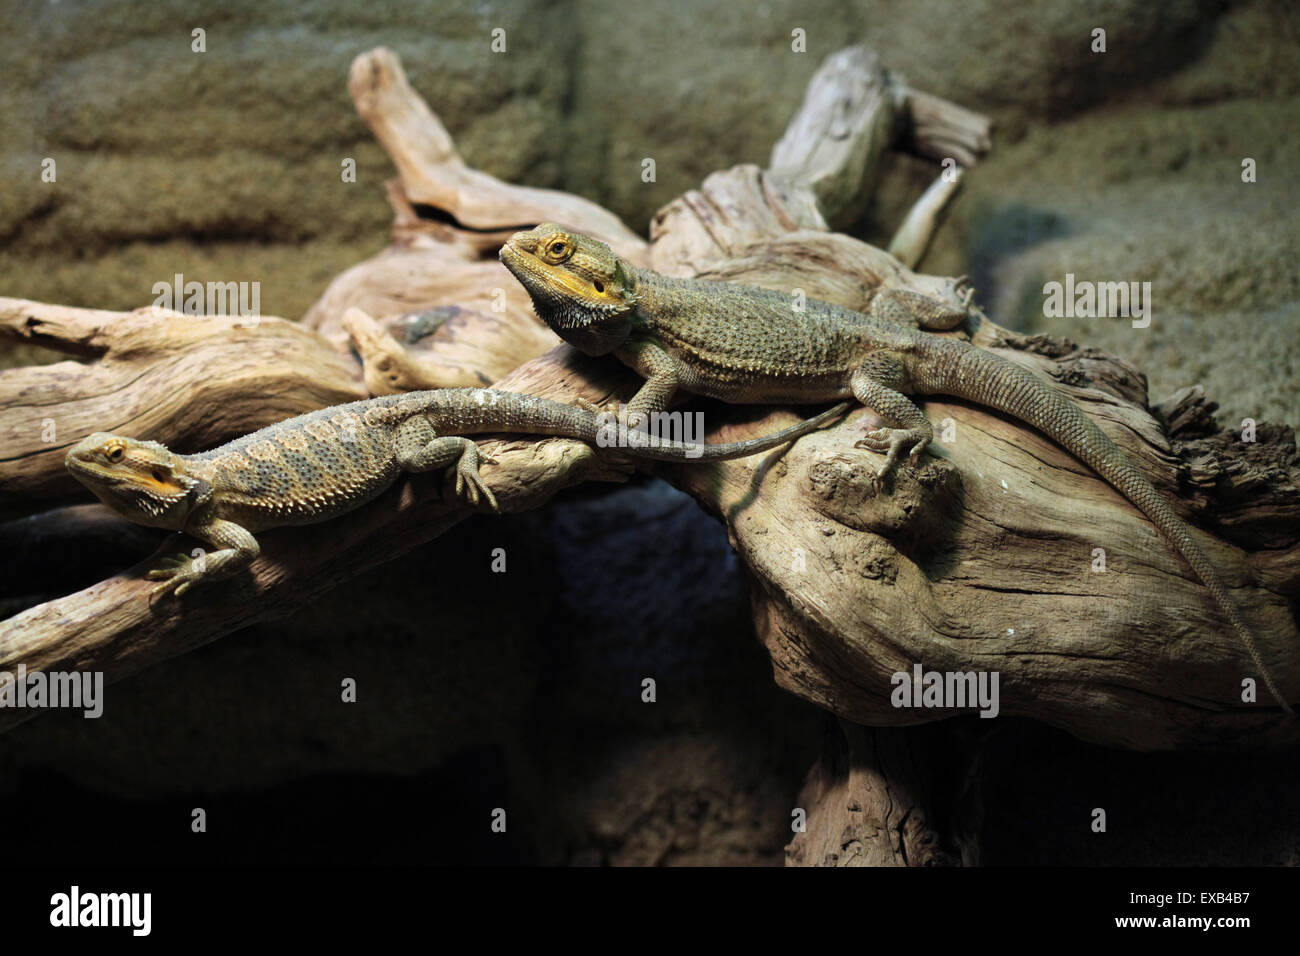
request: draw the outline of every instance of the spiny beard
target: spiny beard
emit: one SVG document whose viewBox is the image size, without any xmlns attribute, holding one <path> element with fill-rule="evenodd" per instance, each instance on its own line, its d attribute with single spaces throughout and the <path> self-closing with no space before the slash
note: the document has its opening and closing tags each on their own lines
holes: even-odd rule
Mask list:
<svg viewBox="0 0 1300 956">
<path fill-rule="evenodd" d="M 548 297 L 549 301 L 537 309 L 539 314 L 548 325 L 558 329 L 584 329 L 616 315 L 622 310 L 620 306 L 609 304 L 590 306 L 577 303 L 570 298 Z M 541 305 L 535 300 L 535 306 Z"/>
</svg>

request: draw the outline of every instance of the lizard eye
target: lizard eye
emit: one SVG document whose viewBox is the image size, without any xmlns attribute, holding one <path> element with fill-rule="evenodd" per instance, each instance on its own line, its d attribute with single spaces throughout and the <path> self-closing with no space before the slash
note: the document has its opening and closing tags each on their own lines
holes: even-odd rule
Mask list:
<svg viewBox="0 0 1300 956">
<path fill-rule="evenodd" d="M 109 461 L 114 463 L 119 462 L 124 458 L 124 446 L 116 445 L 108 450 L 107 455 Z"/>
<path fill-rule="evenodd" d="M 549 257 L 557 263 L 562 261 L 568 257 L 571 253 L 571 247 L 567 240 L 563 239 L 555 239 L 546 246 L 546 251 Z"/>
</svg>

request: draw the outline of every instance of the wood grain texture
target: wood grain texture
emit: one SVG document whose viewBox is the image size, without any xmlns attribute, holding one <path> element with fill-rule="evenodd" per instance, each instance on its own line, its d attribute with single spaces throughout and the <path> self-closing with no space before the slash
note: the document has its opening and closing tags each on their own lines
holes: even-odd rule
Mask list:
<svg viewBox="0 0 1300 956">
<path fill-rule="evenodd" d="M 1245 668 L 1242 652 L 1201 587 L 1134 508 L 1071 457 L 1026 427 L 979 408 L 937 398 L 924 405 L 940 436 L 933 451 L 881 491 L 868 480 L 879 458 L 852 447 L 872 413 L 865 410 L 783 452 L 707 466 L 652 466 L 723 520 L 751 581 L 756 629 L 779 684 L 852 724 L 867 724 L 885 754 L 908 737 L 903 725 L 942 721 L 948 711 L 899 711 L 889 703 L 891 674 L 912 668 L 999 671 L 1003 713 L 1034 717 L 1093 741 L 1134 749 L 1272 747 L 1295 742 L 1296 728 L 1234 703 Z M 464 166 L 433 111 L 407 86 L 395 57 L 381 49 L 358 59 L 350 84 L 359 109 L 393 156 L 402 178 L 388 187 L 395 215 L 392 247 L 339 277 L 299 325 L 268 317 L 255 324 L 142 310 L 124 315 L 0 299 L 0 334 L 65 350 L 83 361 L 0 373 L 0 476 L 5 506 L 28 515 L 77 491 L 61 466 L 63 449 L 89 432 L 113 429 L 195 451 L 302 411 L 414 384 L 480 384 L 601 403 L 632 395 L 637 380 L 616 363 L 583 359 L 556 341 L 530 313 L 526 295 L 495 260 L 496 247 L 512 229 L 550 218 L 610 240 L 620 253 L 669 274 L 746 281 L 864 309 L 883 286 L 907 288 L 958 303 L 954 279 L 919 274 L 881 250 L 822 228 L 857 189 L 816 190 L 797 175 L 743 166 L 717 173 L 655 216 L 648 247 L 605 211 L 574 197 L 502 184 Z M 985 320 L 962 334 L 1059 382 L 1142 467 L 1194 527 L 1253 628 L 1281 686 L 1294 691 L 1300 672 L 1293 612 L 1300 584 L 1300 473 L 1291 429 L 1264 425 L 1251 446 L 1215 429 L 1203 396 L 1183 392 L 1154 415 L 1138 371 L 1105 355 L 1047 339 L 1018 337 Z M 151 607 L 143 563 L 83 590 L 40 604 L 0 624 L 0 668 L 88 668 L 115 680 L 252 623 L 292 612 L 312 597 L 435 536 L 470 513 L 434 476 L 416 476 L 362 510 L 321 526 L 270 531 L 251 573 Z M 562 488 L 585 480 L 626 478 L 633 468 L 615 454 L 557 439 L 487 443 L 498 464 L 483 471 L 506 512 L 537 507 Z M 945 836 L 935 845 L 913 814 L 916 836 L 893 847 L 900 819 L 858 829 L 862 859 L 951 862 L 974 853 Z M 742 439 L 774 430 L 809 412 L 700 403 L 710 441 Z M 812 790 L 820 838 L 792 851 L 791 862 L 827 862 L 831 835 L 851 822 L 838 775 L 828 772 Z M 930 797 L 890 764 L 882 771 L 923 808 Z M 922 248 L 934 221 L 932 196 L 907 243 Z M 839 162 L 876 154 L 878 143 L 841 150 Z M 861 122 L 852 135 L 880 136 L 885 124 Z M 1107 571 L 1091 571 L 1096 547 L 1106 551 Z M 801 115 L 799 122 L 828 128 L 833 118 Z M 47 417 L 56 422 L 56 442 L 40 438 Z M 76 525 L 53 513 L 49 534 Z"/>
<path fill-rule="evenodd" d="M 805 780 L 795 805 L 806 814 L 805 822 L 785 848 L 787 866 L 857 867 L 862 866 L 925 867 L 979 864 L 977 834 L 981 811 L 978 778 L 982 742 L 979 735 L 958 724 L 906 729 L 869 728 L 841 720 L 826 728 L 820 753 Z"/>
</svg>

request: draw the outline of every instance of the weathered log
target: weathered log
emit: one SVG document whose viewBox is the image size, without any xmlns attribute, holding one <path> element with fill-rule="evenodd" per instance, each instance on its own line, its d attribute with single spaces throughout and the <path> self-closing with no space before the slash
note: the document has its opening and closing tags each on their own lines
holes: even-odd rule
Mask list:
<svg viewBox="0 0 1300 956">
<path fill-rule="evenodd" d="M 181 654 L 249 625 L 288 614 L 317 595 L 432 538 L 474 513 L 438 475 L 410 476 L 371 505 L 324 524 L 260 534 L 264 552 L 245 575 L 209 584 L 178 599 L 150 599 L 154 583 L 143 576 L 162 554 L 186 550 L 193 545 L 183 536 L 170 536 L 158 552 L 117 575 L 78 592 L 43 603 L 0 623 L 0 672 L 12 672 L 21 661 L 29 670 L 102 670 L 109 684 L 162 660 Z M 624 480 L 633 470 L 612 451 L 599 455 L 581 441 L 557 440 L 486 442 L 485 451 L 499 462 L 483 468 L 505 514 L 538 507 L 559 490 L 583 480 Z M 502 380 L 500 387 L 562 399 L 582 396 L 600 404 L 618 387 L 629 388 L 632 376 L 558 349 Z M 0 708 L 0 731 L 32 716 L 34 712 Z M 42 516 L 52 535 L 67 523 L 66 509 Z"/>
<path fill-rule="evenodd" d="M 450 220 L 466 244 L 474 233 L 480 237 L 475 245 L 494 256 L 505 236 L 518 229 L 553 218 L 606 240 L 621 255 L 636 256 L 644 243 L 612 213 L 595 203 L 564 192 L 508 184 L 464 164 L 443 124 L 409 84 L 396 54 L 382 47 L 356 57 L 350 69 L 349 88 L 358 112 L 397 166 L 405 196 L 410 202 L 437 209 L 439 219 Z"/>
<path fill-rule="evenodd" d="M 428 342 L 440 354 L 425 364 L 423 349 L 415 350 L 402 373 L 401 388 L 469 385 L 465 376 L 482 373 L 494 380 L 520 363 L 553 347 L 559 340 L 533 317 L 528 298 L 497 259 L 498 250 L 510 233 L 545 220 L 558 221 L 606 241 L 622 255 L 639 262 L 646 245 L 613 214 L 594 203 L 566 193 L 509 184 L 467 166 L 440 120 L 409 84 L 397 56 L 382 47 L 354 59 L 348 86 L 358 112 L 386 149 L 400 175 L 386 190 L 395 215 L 390 248 L 339 275 L 301 320 L 341 349 L 349 346 L 342 316 L 355 306 L 384 324 L 397 316 L 453 305 L 461 311 Z M 504 361 L 518 357 L 514 364 L 483 366 L 480 356 L 461 356 L 455 344 L 460 339 L 475 339 L 494 328 L 515 343 L 510 354 L 498 353 Z"/>
<path fill-rule="evenodd" d="M 928 670 L 995 670 L 1002 675 L 1001 713 L 1034 716 L 1092 740 L 1137 748 L 1273 745 L 1296 740 L 1296 729 L 1237 703 L 1243 656 L 1202 589 L 1133 507 L 1046 439 L 993 413 L 937 398 L 925 405 L 941 436 L 935 452 L 880 491 L 868 479 L 879 457 L 851 448 L 869 412 L 760 460 L 661 469 L 724 521 L 754 583 L 755 616 L 781 685 L 851 721 L 887 726 L 939 720 L 951 711 L 900 710 L 890 705 L 891 676 L 920 664 Z M 270 532 L 251 574 L 188 594 L 179 604 L 149 606 L 139 568 L 0 624 L 0 665 L 105 669 L 111 679 L 279 613 L 435 535 L 469 512 L 460 503 L 437 501 L 432 478 L 414 478 L 369 507 L 324 526 Z M 1282 687 L 1296 687 L 1295 623 L 1287 606 L 1298 587 L 1294 442 L 1283 429 L 1262 430 L 1259 446 L 1231 457 L 1219 436 L 1220 465 L 1189 445 L 1171 446 L 1146 406 L 1144 381 L 1127 365 L 1068 345 L 1012 336 L 986 320 L 962 335 L 1055 377 L 1136 459 L 1190 520 L 1229 529 L 1245 553 L 1203 534 L 1203 544 L 1232 586 Z M 791 175 L 740 167 L 714 176 L 656 216 L 649 249 L 617 240 L 660 271 L 752 282 L 864 309 L 882 286 L 899 286 L 958 301 L 954 280 L 919 275 L 877 248 L 816 229 L 783 199 L 812 187 Z M 409 254 L 406 288 L 397 269 L 381 283 L 339 280 L 307 317 L 309 348 L 326 353 L 344 344 L 346 310 L 380 294 L 402 310 L 481 303 L 498 282 L 522 331 L 527 300 L 495 263 L 494 244 L 513 226 L 552 217 L 597 234 L 614 227 L 528 192 L 515 210 L 510 186 L 494 193 L 505 207 L 495 219 L 464 191 L 473 183 L 439 138 L 423 145 L 416 130 L 429 127 L 393 65 L 376 53 L 353 88 L 371 83 L 399 104 L 374 108 L 391 117 L 389 149 L 430 157 L 418 205 L 452 204 L 421 216 L 403 184 L 389 190 L 399 215 L 390 260 Z M 627 467 L 578 443 L 554 440 L 489 446 L 501 463 L 484 473 L 507 511 L 534 506 L 581 478 L 625 476 Z M 588 362 L 562 347 L 496 382 L 502 387 L 598 402 L 630 395 L 636 381 L 613 362 Z M 110 402 L 60 436 L 74 441 L 87 431 L 147 423 L 150 436 L 191 449 L 232 436 L 171 415 L 150 423 L 112 414 Z M 790 413 L 702 404 L 710 416 L 712 441 L 763 433 L 784 425 Z M 357 325 L 363 353 L 393 356 L 394 307 L 383 324 Z M 52 384 L 41 405 L 71 402 L 98 373 L 95 363 Z M 53 500 L 64 477 L 48 466 L 25 496 Z M 337 354 L 339 386 L 355 397 L 361 370 Z M 424 374 L 399 356 L 387 384 L 402 388 Z M 434 348 L 448 349 L 484 325 L 462 322 Z M 451 372 L 491 378 L 469 351 Z M 1257 556 L 1255 531 L 1273 519 L 1269 554 Z M 193 379 L 194 367 L 180 364 L 166 385 Z M 1107 572 L 1092 572 L 1097 546 L 1106 551 Z M 1183 405 L 1182 420 L 1203 422 L 1206 412 Z M 907 247 L 926 239 L 927 210 Z M 154 405 L 170 393 L 155 380 Z M 420 248 L 437 249 L 436 260 L 413 255 Z M 865 122 L 852 135 L 879 135 Z M 421 282 L 436 266 L 438 286 Z M 137 320 L 172 327 L 146 313 Z"/>
<path fill-rule="evenodd" d="M 807 817 L 786 848 L 787 866 L 970 866 L 979 864 L 978 826 L 980 818 L 979 767 L 982 744 L 977 735 L 955 723 L 917 728 L 870 728 L 840 720 L 827 727 L 819 757 L 808 773 L 796 805 Z"/>
<path fill-rule="evenodd" d="M 831 225 L 844 225 L 858 220 L 874 194 L 881 163 L 887 149 L 902 146 L 925 157 L 970 168 L 990 147 L 991 120 L 938 97 L 910 89 L 901 77 L 886 70 L 877 54 L 864 46 L 852 46 L 829 56 L 811 79 L 802 106 L 772 150 L 767 172 L 788 213 L 801 228 L 826 230 L 823 212 L 829 213 Z M 902 256 L 912 266 L 919 260 L 921 248 L 912 257 Z"/>
<path fill-rule="evenodd" d="M 1280 745 L 1296 740 L 1297 726 L 1278 722 L 1267 696 L 1256 709 L 1241 706 L 1241 681 L 1257 676 L 1203 588 L 1134 508 L 1069 455 L 1027 427 L 989 411 L 939 399 L 924 404 L 932 423 L 952 422 L 954 441 L 918 472 L 902 472 L 888 496 L 872 492 L 873 458 L 849 450 L 855 419 L 799 443 L 785 465 L 803 461 L 811 477 L 788 489 L 769 484 L 740 522 L 725 493 L 685 471 L 677 479 L 727 521 L 734 543 L 757 580 L 756 619 L 782 685 L 848 719 L 875 725 L 916 723 L 939 715 L 892 707 L 890 676 L 922 662 L 928 671 L 1006 668 L 1008 706 L 1098 742 L 1143 749 L 1190 746 Z M 1293 434 L 1286 428 L 1263 429 L 1249 450 L 1222 435 L 1219 455 L 1177 458 L 1147 406 L 1145 382 L 1136 370 L 1108 356 L 1047 339 L 1017 337 L 981 316 L 969 340 L 1038 368 L 1068 391 L 1142 467 L 1193 525 L 1275 524 L 1269 546 L 1249 534 L 1223 541 L 1205 543 L 1256 630 L 1275 677 L 1294 697 L 1300 662 L 1292 612 L 1300 554 L 1300 501 Z M 660 210 L 652 227 L 651 264 L 660 271 L 756 284 L 864 310 L 882 287 L 910 288 L 957 304 L 955 281 L 914 274 L 885 252 L 842 235 L 799 229 L 763 170 L 739 167 L 709 177 L 703 185 Z M 1096 547 L 1107 552 L 1109 574 L 1092 572 Z M 1180 500 L 1196 473 L 1196 501 Z M 731 499 L 750 501 L 752 489 L 742 484 Z M 1049 552 L 1053 540 L 1074 546 Z"/>
<path fill-rule="evenodd" d="M 1256 707 L 1241 704 L 1242 681 L 1255 676 L 1244 651 L 1199 582 L 1125 499 L 1044 437 L 991 411 L 936 397 L 923 405 L 939 435 L 939 450 L 917 468 L 903 469 L 882 492 L 872 480 L 875 459 L 851 448 L 869 412 L 802 440 L 765 481 L 761 496 L 744 480 L 728 489 L 683 470 L 674 479 L 726 520 L 734 544 L 754 579 L 754 616 L 779 684 L 849 720 L 876 726 L 907 725 L 937 719 L 952 710 L 900 709 L 892 701 L 894 675 L 925 671 L 999 673 L 1001 714 L 1033 716 L 1086 739 L 1132 749 L 1284 745 L 1297 739 L 1296 722 L 1281 721 L 1266 694 Z M 1097 353 L 994 333 L 989 322 L 977 336 L 1006 358 L 1035 365 L 1089 411 L 1193 526 L 1223 527 L 1224 538 L 1198 536 L 1252 627 L 1279 686 L 1295 698 L 1300 656 L 1291 603 L 1296 596 L 1300 471 L 1290 428 L 1262 428 L 1247 456 L 1234 447 L 1233 435 L 1218 435 L 1207 445 L 1172 447 L 1142 399 L 1145 383 L 1131 367 Z M 1051 346 L 1051 359 L 1030 350 Z M 1195 479 L 1194 497 L 1181 493 Z"/>
</svg>

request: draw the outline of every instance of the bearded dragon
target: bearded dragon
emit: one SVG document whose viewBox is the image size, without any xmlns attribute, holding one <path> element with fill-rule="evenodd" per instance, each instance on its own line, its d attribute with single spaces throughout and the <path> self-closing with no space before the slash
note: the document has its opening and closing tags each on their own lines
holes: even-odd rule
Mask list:
<svg viewBox="0 0 1300 956">
<path fill-rule="evenodd" d="M 380 397 L 327 408 L 277 423 L 205 452 L 187 455 L 173 453 L 160 443 L 105 433 L 92 434 L 70 449 L 65 460 L 70 473 L 113 510 L 139 524 L 189 533 L 218 549 L 208 555 L 170 559 L 146 576 L 165 582 L 154 589 L 155 596 L 173 590 L 178 597 L 199 581 L 230 576 L 246 568 L 261 551 L 253 532 L 273 527 L 321 522 L 359 507 L 392 486 L 401 475 L 455 466 L 456 493 L 476 506 L 482 499 L 494 512 L 499 505 L 478 471 L 482 463 L 492 463 L 465 434 L 512 433 L 569 437 L 604 446 L 616 445 L 620 453 L 642 458 L 673 461 L 714 461 L 746 457 L 796 439 L 846 412 L 848 403 L 775 433 L 746 441 L 714 444 L 676 442 L 632 429 L 587 409 L 509 391 L 464 388 L 430 390 Z"/>
<path fill-rule="evenodd" d="M 1252 634 L 1213 566 L 1184 523 L 1145 476 L 1090 418 L 1062 393 L 1026 369 L 968 343 L 929 333 L 956 327 L 968 313 L 909 290 L 880 290 L 872 301 L 870 315 L 809 298 L 798 310 L 789 294 L 747 285 L 670 277 L 629 264 L 603 243 L 550 222 L 512 235 L 500 251 L 500 259 L 525 288 L 541 321 L 587 356 L 612 354 L 646 379 L 627 407 L 632 415 L 663 410 L 679 389 L 733 403 L 819 403 L 851 397 L 875 411 L 884 423 L 855 444 L 886 456 L 876 475 L 882 480 L 906 453 L 914 463 L 934 437 L 929 420 L 908 395 L 940 394 L 966 399 L 1003 412 L 1034 427 L 1089 466 L 1146 515 L 1169 545 L 1187 561 L 1243 644 L 1269 691 L 1288 715 L 1293 712 L 1264 665 Z"/>
</svg>

